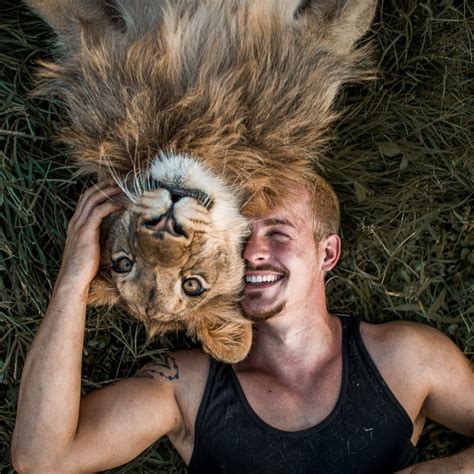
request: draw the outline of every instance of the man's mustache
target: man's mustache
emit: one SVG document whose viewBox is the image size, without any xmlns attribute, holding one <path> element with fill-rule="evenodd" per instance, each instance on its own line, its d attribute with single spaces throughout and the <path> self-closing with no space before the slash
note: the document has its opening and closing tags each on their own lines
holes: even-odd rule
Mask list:
<svg viewBox="0 0 474 474">
<path fill-rule="evenodd" d="M 270 264 L 265 264 L 258 266 L 254 267 L 249 265 L 246 265 L 246 272 L 272 272 L 279 273 L 286 277 L 287 276 L 289 275 L 289 271 L 287 269 L 274 266 Z"/>
</svg>

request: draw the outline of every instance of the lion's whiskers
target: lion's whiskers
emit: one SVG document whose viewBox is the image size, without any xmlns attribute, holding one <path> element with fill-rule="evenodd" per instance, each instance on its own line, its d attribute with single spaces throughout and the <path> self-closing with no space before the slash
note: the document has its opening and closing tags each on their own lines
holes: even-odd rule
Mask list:
<svg viewBox="0 0 474 474">
<path fill-rule="evenodd" d="M 136 198 L 130 191 L 127 186 L 125 181 L 121 179 L 117 171 L 113 166 L 110 160 L 106 155 L 101 155 L 101 161 L 103 160 L 108 171 L 110 176 L 117 185 L 128 198 L 134 203 L 136 203 Z"/>
</svg>

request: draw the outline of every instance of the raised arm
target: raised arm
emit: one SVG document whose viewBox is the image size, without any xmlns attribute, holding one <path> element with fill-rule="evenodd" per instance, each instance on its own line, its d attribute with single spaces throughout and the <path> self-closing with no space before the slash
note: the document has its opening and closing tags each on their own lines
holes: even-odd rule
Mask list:
<svg viewBox="0 0 474 474">
<path fill-rule="evenodd" d="M 69 225 L 62 266 L 49 306 L 26 359 L 21 382 L 17 417 L 12 446 L 12 458 L 15 468 L 20 472 L 73 472 L 96 471 L 121 464 L 136 456 L 160 436 L 178 428 L 180 417 L 174 394 L 173 382 L 162 378 L 138 378 L 128 379 L 89 395 L 81 401 L 81 366 L 87 297 L 90 283 L 97 272 L 99 261 L 99 226 L 104 217 L 121 208 L 109 198 L 120 192 L 115 187 L 102 186 L 89 189 L 82 195 Z"/>
</svg>

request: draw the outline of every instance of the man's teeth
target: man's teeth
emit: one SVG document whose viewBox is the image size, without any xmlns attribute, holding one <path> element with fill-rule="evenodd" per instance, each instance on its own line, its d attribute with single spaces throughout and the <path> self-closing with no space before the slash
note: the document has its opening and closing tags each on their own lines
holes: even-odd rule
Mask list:
<svg viewBox="0 0 474 474">
<path fill-rule="evenodd" d="M 272 282 L 277 281 L 280 277 L 280 275 L 249 275 L 251 276 L 246 276 L 246 282 L 249 283 L 253 283 Z"/>
</svg>

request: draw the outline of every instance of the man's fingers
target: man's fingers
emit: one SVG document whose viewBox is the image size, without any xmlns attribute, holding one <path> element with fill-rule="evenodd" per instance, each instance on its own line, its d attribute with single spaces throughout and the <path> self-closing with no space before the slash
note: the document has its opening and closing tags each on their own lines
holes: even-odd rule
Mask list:
<svg viewBox="0 0 474 474">
<path fill-rule="evenodd" d="M 104 217 L 116 211 L 120 210 L 123 206 L 115 201 L 107 200 L 95 206 L 89 213 L 87 219 L 84 219 L 84 211 L 81 215 L 82 223 L 77 223 L 69 227 L 61 269 L 63 274 L 67 274 L 71 272 L 78 278 L 82 278 L 85 282 L 90 283 L 97 271 L 100 260 L 100 225 Z"/>
<path fill-rule="evenodd" d="M 98 205 L 108 200 L 111 201 L 111 197 L 115 196 L 121 192 L 119 188 L 110 186 L 103 189 L 98 190 L 89 196 L 85 202 L 83 206 L 82 210 L 80 214 L 82 218 L 87 218 L 91 211 Z"/>
<path fill-rule="evenodd" d="M 103 193 L 107 194 L 110 190 L 114 190 L 118 193 L 120 192 L 120 188 L 114 184 L 101 182 L 93 185 L 85 190 L 80 196 L 77 205 L 75 214 L 79 215 L 83 212 L 84 208 L 91 197 L 98 193 Z"/>
<path fill-rule="evenodd" d="M 82 224 L 78 224 L 78 231 L 84 234 L 89 234 L 91 231 L 95 236 L 97 232 L 98 233 L 100 225 L 103 219 L 107 216 L 114 212 L 116 212 L 123 208 L 123 205 L 112 201 L 108 201 L 98 205 L 91 210 L 87 217 Z"/>
<path fill-rule="evenodd" d="M 108 215 L 115 212 L 123 207 L 123 205 L 112 201 L 108 201 L 95 207 L 91 212 L 87 221 L 86 226 L 90 225 L 92 226 L 99 227 L 103 219 Z"/>
<path fill-rule="evenodd" d="M 112 196 L 118 195 L 121 191 L 120 189 L 114 186 L 109 186 L 102 189 L 97 189 L 92 192 L 88 192 L 81 198 L 76 211 L 71 221 L 74 227 L 80 227 L 86 222 L 92 209 L 99 205 L 105 201 L 110 200 Z"/>
<path fill-rule="evenodd" d="M 84 193 L 80 198 L 78 204 L 78 210 L 80 214 L 91 200 L 101 196 L 105 198 L 110 196 L 121 192 L 120 188 L 114 184 L 110 184 L 105 186 L 97 185 L 87 189 Z"/>
</svg>

